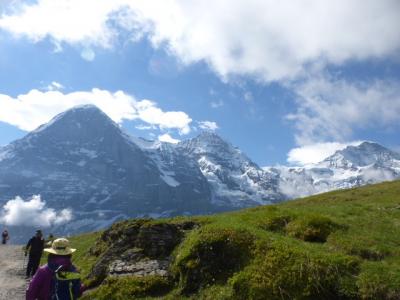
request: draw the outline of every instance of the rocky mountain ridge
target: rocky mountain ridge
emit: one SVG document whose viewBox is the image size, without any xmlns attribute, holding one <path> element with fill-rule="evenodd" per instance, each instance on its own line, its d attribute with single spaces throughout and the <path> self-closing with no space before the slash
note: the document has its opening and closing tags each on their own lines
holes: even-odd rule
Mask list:
<svg viewBox="0 0 400 300">
<path fill-rule="evenodd" d="M 356 147 L 352 146 L 337 152 L 320 163 L 303 167 L 275 167 L 261 168 L 238 149 L 213 132 L 204 132 L 194 138 L 181 142 L 176 145 L 146 140 L 128 135 L 96 106 L 87 105 L 74 108 L 56 116 L 53 120 L 18 140 L 0 149 L 0 206 L 17 196 L 26 199 L 39 193 L 49 206 L 55 209 L 69 207 L 73 209 L 74 220 L 67 225 L 55 229 L 62 233 L 72 233 L 103 228 L 118 220 L 130 217 L 164 217 L 178 215 L 205 214 L 282 201 L 292 198 L 342 188 L 357 186 L 400 177 L 400 155 L 377 144 L 366 142 Z"/>
</svg>

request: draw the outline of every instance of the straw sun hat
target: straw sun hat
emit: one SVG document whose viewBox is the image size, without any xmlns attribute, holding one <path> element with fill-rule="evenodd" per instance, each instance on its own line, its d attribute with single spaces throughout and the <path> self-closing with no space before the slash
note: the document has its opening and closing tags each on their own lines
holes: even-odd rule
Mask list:
<svg viewBox="0 0 400 300">
<path fill-rule="evenodd" d="M 68 255 L 73 253 L 77 250 L 69 247 L 69 242 L 67 239 L 63 238 L 59 238 L 55 240 L 54 240 L 52 244 L 51 248 L 45 248 L 44 250 L 45 252 L 57 255 Z"/>
</svg>

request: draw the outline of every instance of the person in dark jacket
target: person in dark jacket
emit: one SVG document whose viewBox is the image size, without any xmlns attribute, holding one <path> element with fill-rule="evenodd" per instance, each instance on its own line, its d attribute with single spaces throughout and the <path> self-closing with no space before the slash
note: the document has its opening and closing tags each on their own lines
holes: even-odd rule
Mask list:
<svg viewBox="0 0 400 300">
<path fill-rule="evenodd" d="M 2 233 L 2 244 L 6 244 L 9 239 L 9 234 L 6 228 Z"/>
<path fill-rule="evenodd" d="M 37 230 L 35 236 L 32 237 L 28 242 L 25 249 L 25 257 L 29 253 L 28 265 L 27 266 L 26 273 L 26 277 L 30 277 L 34 275 L 38 269 L 45 244 L 45 241 L 42 234 L 41 230 Z"/>
</svg>

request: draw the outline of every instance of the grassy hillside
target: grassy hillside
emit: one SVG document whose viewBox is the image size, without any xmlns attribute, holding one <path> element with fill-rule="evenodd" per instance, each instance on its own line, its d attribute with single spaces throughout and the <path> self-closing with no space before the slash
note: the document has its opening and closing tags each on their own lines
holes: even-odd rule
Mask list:
<svg viewBox="0 0 400 300">
<path fill-rule="evenodd" d="M 396 181 L 349 190 L 332 192 L 272 206 L 257 207 L 236 212 L 201 217 L 158 220 L 131 220 L 116 224 L 104 232 L 75 237 L 72 244 L 80 250 L 74 259 L 86 277 L 86 283 L 93 288 L 84 299 L 260 299 L 400 299 L 400 182 Z M 167 274 L 157 274 L 113 276 L 108 273 L 111 262 L 128 256 L 134 265 L 138 260 L 144 262 L 163 260 L 169 262 Z"/>
</svg>

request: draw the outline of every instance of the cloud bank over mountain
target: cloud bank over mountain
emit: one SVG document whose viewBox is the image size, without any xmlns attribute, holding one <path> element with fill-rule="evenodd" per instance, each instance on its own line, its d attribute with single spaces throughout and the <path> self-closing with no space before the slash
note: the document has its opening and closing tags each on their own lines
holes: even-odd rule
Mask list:
<svg viewBox="0 0 400 300">
<path fill-rule="evenodd" d="M 0 222 L 7 226 L 24 226 L 46 228 L 67 223 L 72 220 L 72 209 L 63 209 L 57 212 L 55 209 L 46 207 L 46 202 L 42 200 L 40 195 L 34 195 L 31 199 L 25 200 L 18 196 L 14 199 L 8 201 L 3 207 L 0 216 Z"/>
<path fill-rule="evenodd" d="M 89 91 L 77 91 L 68 93 L 57 90 L 42 91 L 34 89 L 25 94 L 18 95 L 16 98 L 4 94 L 0 94 L 0 104 L 2 108 L 0 111 L 0 121 L 6 122 L 26 131 L 30 131 L 47 122 L 56 115 L 68 109 L 78 105 L 92 104 L 98 107 L 117 123 L 121 123 L 125 120 L 136 120 L 141 121 L 148 125 L 157 127 L 161 130 L 175 130 L 180 134 L 188 134 L 191 130 L 190 124 L 192 120 L 185 112 L 179 111 L 164 111 L 158 107 L 156 102 L 146 99 L 138 100 L 133 96 L 122 91 L 112 92 L 105 90 L 95 88 Z"/>
</svg>

